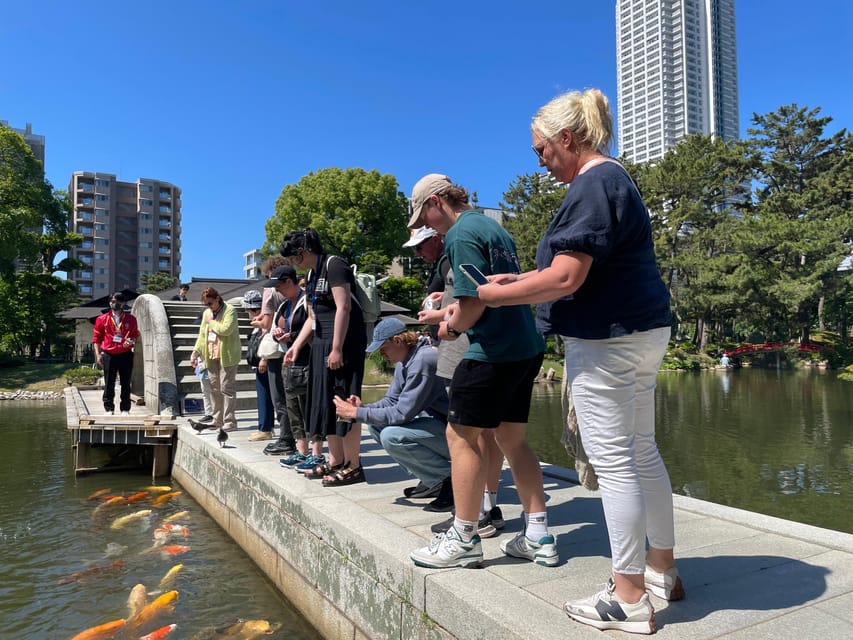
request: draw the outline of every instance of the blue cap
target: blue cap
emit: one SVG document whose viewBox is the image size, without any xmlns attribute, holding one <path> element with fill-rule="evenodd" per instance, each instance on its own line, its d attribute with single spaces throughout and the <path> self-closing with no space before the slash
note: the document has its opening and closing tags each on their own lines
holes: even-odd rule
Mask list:
<svg viewBox="0 0 853 640">
<path fill-rule="evenodd" d="M 374 327 L 372 342 L 366 347 L 366 352 L 371 353 L 379 349 L 384 341 L 394 336 L 406 332 L 407 328 L 404 322 L 398 318 L 390 317 L 382 320 Z"/>
</svg>

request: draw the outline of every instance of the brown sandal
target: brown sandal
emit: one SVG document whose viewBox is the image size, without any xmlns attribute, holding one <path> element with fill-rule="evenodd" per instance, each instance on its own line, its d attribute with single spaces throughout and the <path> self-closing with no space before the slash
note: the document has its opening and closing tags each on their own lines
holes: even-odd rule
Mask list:
<svg viewBox="0 0 853 640">
<path fill-rule="evenodd" d="M 360 466 L 355 468 L 350 467 L 342 469 L 323 478 L 323 487 L 345 486 L 366 481 L 362 467 Z"/>
<path fill-rule="evenodd" d="M 343 463 L 333 466 L 328 463 L 322 463 L 307 471 L 303 474 L 304 477 L 312 479 L 320 479 L 339 470 L 343 469 L 344 465 Z"/>
</svg>

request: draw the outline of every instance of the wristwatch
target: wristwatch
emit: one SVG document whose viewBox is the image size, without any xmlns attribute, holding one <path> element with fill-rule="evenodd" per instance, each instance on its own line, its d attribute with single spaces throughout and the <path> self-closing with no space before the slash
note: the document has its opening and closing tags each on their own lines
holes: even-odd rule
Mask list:
<svg viewBox="0 0 853 640">
<path fill-rule="evenodd" d="M 446 322 L 446 330 L 447 334 L 455 338 L 461 337 L 461 333 L 452 328 L 449 324 L 449 322 Z"/>
</svg>

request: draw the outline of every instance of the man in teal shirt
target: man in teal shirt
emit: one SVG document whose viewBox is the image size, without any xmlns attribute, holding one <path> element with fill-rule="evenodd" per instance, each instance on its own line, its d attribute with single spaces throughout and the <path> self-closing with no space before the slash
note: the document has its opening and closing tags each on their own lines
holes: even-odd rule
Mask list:
<svg viewBox="0 0 853 640">
<path fill-rule="evenodd" d="M 524 558 L 545 566 L 555 566 L 559 560 L 554 539 L 548 532 L 541 468 L 525 438 L 533 382 L 540 369 L 544 350 L 544 341 L 536 331 L 529 304 L 489 309 L 478 298 L 476 287 L 459 268 L 463 264 L 472 264 L 485 274 L 519 272 L 516 248 L 511 236 L 495 221 L 470 205 L 467 189 L 454 184 L 445 175 L 429 174 L 420 180 L 413 188 L 410 227 L 428 226 L 445 235 L 445 250 L 453 266 L 456 303 L 449 306 L 443 320 L 439 324 L 439 338 L 451 341 L 465 332 L 471 345 L 455 371 L 450 387 L 448 442 L 451 455 L 451 471 L 456 512 L 453 525 L 430 545 L 412 552 L 411 557 L 416 565 L 433 568 L 478 566 L 482 560 L 482 549 L 477 529 L 486 471 L 478 439 L 483 430 L 491 429 L 510 465 L 525 514 L 524 529 L 514 539 L 503 543 L 500 548 L 507 555 Z"/>
</svg>

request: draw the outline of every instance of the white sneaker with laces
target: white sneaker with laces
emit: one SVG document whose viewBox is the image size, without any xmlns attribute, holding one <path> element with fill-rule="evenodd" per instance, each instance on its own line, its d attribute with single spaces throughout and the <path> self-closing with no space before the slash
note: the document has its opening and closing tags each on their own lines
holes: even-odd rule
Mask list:
<svg viewBox="0 0 853 640">
<path fill-rule="evenodd" d="M 476 567 L 481 564 L 483 556 L 480 538 L 476 533 L 469 542 L 463 542 L 455 527 L 451 527 L 447 532 L 436 535 L 429 545 L 411 552 L 410 557 L 417 566 L 432 568 L 467 567 Z"/>
<path fill-rule="evenodd" d="M 130 412 L 128 411 L 121 411 L 120 415 L 123 416 L 130 416 Z"/>
<path fill-rule="evenodd" d="M 683 599 L 685 595 L 684 589 L 676 567 L 673 567 L 663 572 L 658 572 L 647 566 L 646 567 L 644 577 L 645 585 L 646 589 L 656 596 L 669 601 L 675 601 Z"/>
<path fill-rule="evenodd" d="M 654 609 L 650 602 L 648 594 L 644 593 L 637 603 L 625 603 L 615 593 L 615 585 L 611 579 L 604 590 L 587 599 L 568 602 L 564 603 L 564 609 L 568 616 L 577 621 L 594 627 L 600 630 L 615 629 L 631 633 L 650 634 L 655 633 Z"/>
<path fill-rule="evenodd" d="M 549 534 L 545 535 L 536 542 L 526 537 L 525 532 L 521 531 L 513 539 L 503 541 L 500 546 L 502 552 L 509 556 L 527 559 L 539 565 L 553 567 L 559 563 L 559 557 L 553 535 Z"/>
</svg>

